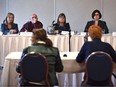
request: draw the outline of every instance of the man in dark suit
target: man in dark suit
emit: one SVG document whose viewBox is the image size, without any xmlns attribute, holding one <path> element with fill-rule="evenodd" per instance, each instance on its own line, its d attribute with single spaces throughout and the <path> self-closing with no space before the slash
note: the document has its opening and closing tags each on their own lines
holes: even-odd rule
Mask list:
<svg viewBox="0 0 116 87">
<path fill-rule="evenodd" d="M 99 10 L 94 10 L 92 14 L 93 21 L 92 19 L 92 21 L 88 21 L 85 28 L 84 32 L 88 32 L 89 27 L 92 25 L 97 25 L 101 27 L 102 29 L 102 33 L 105 34 L 109 33 L 109 30 L 107 26 L 105 21 L 100 20 L 102 16 Z"/>
</svg>

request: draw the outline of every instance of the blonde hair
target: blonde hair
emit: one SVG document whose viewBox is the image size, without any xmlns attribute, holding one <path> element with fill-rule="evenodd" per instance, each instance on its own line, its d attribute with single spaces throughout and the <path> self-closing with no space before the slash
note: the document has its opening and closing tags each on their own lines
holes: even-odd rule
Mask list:
<svg viewBox="0 0 116 87">
<path fill-rule="evenodd" d="M 8 23 L 7 20 L 8 17 L 12 15 L 13 16 L 13 20 L 11 24 L 15 23 L 14 22 L 14 14 L 10 12 L 9 12 L 6 17 L 5 22 Z"/>
<path fill-rule="evenodd" d="M 99 26 L 94 25 L 90 26 L 88 30 L 89 34 L 92 39 L 97 38 L 101 39 L 102 35 L 102 28 Z"/>
</svg>

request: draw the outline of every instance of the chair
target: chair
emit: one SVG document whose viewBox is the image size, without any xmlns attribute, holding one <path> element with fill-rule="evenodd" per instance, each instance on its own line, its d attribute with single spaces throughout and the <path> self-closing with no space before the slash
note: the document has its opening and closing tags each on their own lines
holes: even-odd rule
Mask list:
<svg viewBox="0 0 116 87">
<path fill-rule="evenodd" d="M 96 51 L 98 52 L 94 52 L 89 55 L 86 61 L 86 70 L 85 74 L 86 80 L 85 78 L 84 86 L 113 86 L 112 80 L 111 79 L 113 68 L 112 59 L 110 55 L 106 53 L 101 51 Z"/>
<path fill-rule="evenodd" d="M 48 64 L 46 59 L 45 56 L 39 53 L 30 53 L 26 55 L 25 55 L 23 59 L 20 64 L 20 68 L 22 79 L 23 84 L 21 84 L 21 87 L 26 86 L 32 86 L 30 87 L 35 86 L 43 86 L 41 85 L 49 86 L 48 77 Z"/>
</svg>

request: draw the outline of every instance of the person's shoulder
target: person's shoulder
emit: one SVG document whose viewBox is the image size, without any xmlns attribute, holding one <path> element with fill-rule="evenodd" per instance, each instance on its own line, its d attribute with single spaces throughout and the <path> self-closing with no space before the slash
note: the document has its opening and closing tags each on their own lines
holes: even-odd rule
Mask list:
<svg viewBox="0 0 116 87">
<path fill-rule="evenodd" d="M 93 23 L 93 20 L 91 20 L 86 23 Z"/>
<path fill-rule="evenodd" d="M 102 45 L 107 48 L 112 48 L 112 46 L 107 42 L 102 42 Z"/>
<path fill-rule="evenodd" d="M 105 46 L 106 44 L 106 47 L 112 46 L 107 42 L 102 42 Z"/>
<path fill-rule="evenodd" d="M 2 23 L 1 26 L 5 25 L 5 23 Z"/>
<path fill-rule="evenodd" d="M 58 48 L 56 47 L 49 47 L 47 48 L 51 49 L 55 51 L 58 51 Z"/>
<path fill-rule="evenodd" d="M 68 21 L 65 25 L 69 26 L 70 25 Z"/>
<path fill-rule="evenodd" d="M 33 22 L 29 21 L 25 23 L 24 24 L 23 26 L 27 27 L 28 26 L 33 24 L 31 23 Z"/>
<path fill-rule="evenodd" d="M 52 49 L 57 50 L 59 49 L 56 47 L 52 47 Z"/>
<path fill-rule="evenodd" d="M 104 23 L 106 23 L 106 21 L 100 20 L 99 21 L 99 22 Z"/>
<path fill-rule="evenodd" d="M 86 41 L 84 44 L 85 47 L 88 47 L 94 45 L 94 42 L 92 41 Z M 97 43 L 96 42 L 96 44 L 97 44 Z"/>
<path fill-rule="evenodd" d="M 17 23 L 13 23 L 13 25 L 17 26 L 18 24 Z"/>
<path fill-rule="evenodd" d="M 53 54 L 57 54 L 59 51 L 60 50 L 56 47 L 48 47 L 49 51 L 50 49 L 52 53 L 53 51 Z"/>
<path fill-rule="evenodd" d="M 92 41 L 88 41 L 84 42 L 83 46 L 85 47 L 89 47 L 87 46 L 92 45 Z"/>
<path fill-rule="evenodd" d="M 68 25 L 69 25 L 69 22 L 65 23 Z"/>
<path fill-rule="evenodd" d="M 91 21 L 87 21 L 87 25 L 89 25 L 93 24 L 93 20 L 89 20 Z"/>
<path fill-rule="evenodd" d="M 87 41 L 83 44 L 90 44 L 94 41 Z"/>
<path fill-rule="evenodd" d="M 37 21 L 37 23 L 42 24 L 42 22 L 41 21 Z"/>
<path fill-rule="evenodd" d="M 30 46 L 26 47 L 23 49 L 23 52 L 27 52 Z"/>
<path fill-rule="evenodd" d="M 30 21 L 27 22 L 23 25 L 28 25 L 33 23 Z"/>
</svg>

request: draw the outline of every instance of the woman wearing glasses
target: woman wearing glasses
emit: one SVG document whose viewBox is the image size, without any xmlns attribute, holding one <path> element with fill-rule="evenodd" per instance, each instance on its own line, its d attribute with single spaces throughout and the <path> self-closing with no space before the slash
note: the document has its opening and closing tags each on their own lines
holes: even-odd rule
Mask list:
<svg viewBox="0 0 116 87">
<path fill-rule="evenodd" d="M 100 20 L 102 16 L 102 15 L 99 10 L 94 10 L 92 14 L 93 21 L 92 19 L 92 21 L 88 21 L 85 28 L 84 32 L 88 32 L 89 27 L 92 25 L 97 25 L 101 27 L 102 29 L 102 33 L 105 34 L 109 33 L 109 30 L 105 21 Z"/>
</svg>

